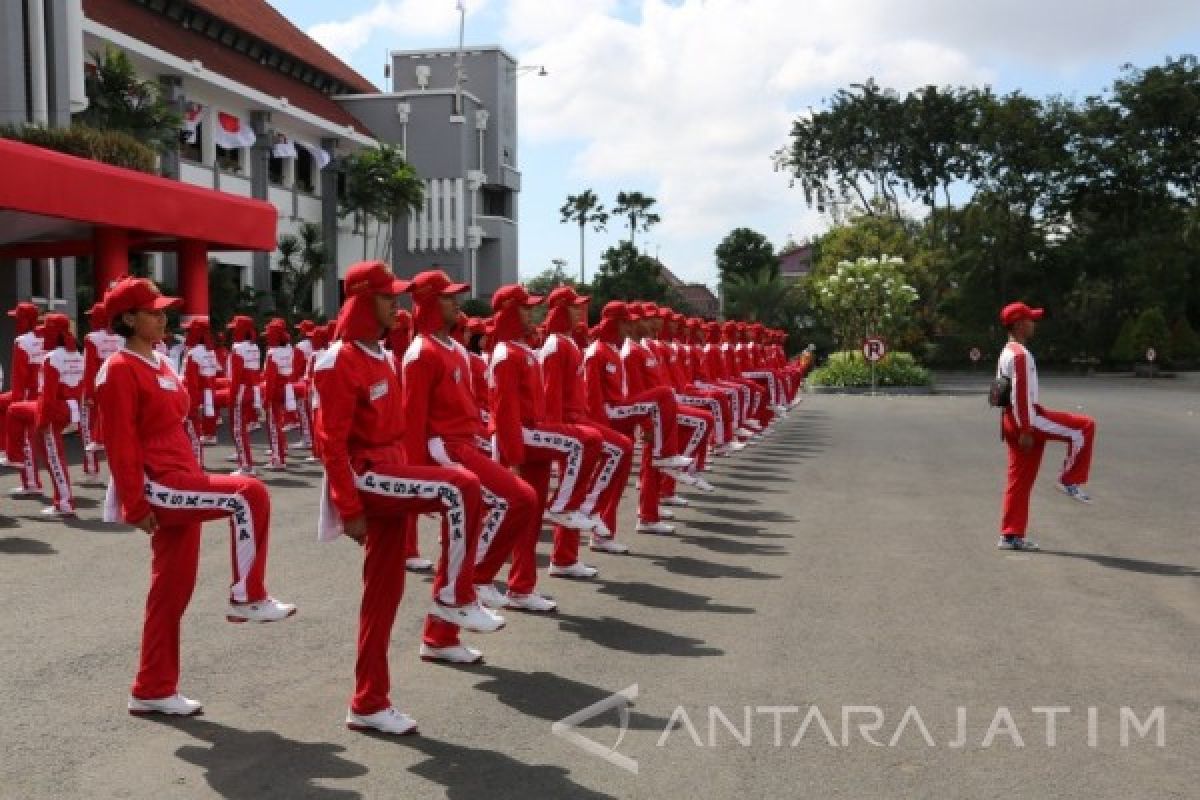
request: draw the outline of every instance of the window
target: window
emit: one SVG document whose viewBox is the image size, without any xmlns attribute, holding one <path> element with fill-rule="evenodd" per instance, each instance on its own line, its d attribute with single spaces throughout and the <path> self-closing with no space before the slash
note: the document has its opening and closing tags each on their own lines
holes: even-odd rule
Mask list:
<svg viewBox="0 0 1200 800">
<path fill-rule="evenodd" d="M 216 161 L 219 168 L 225 171 L 239 173 L 242 171 L 243 150 L 240 148 L 228 149 L 218 146 L 216 148 Z"/>
<path fill-rule="evenodd" d="M 179 152 L 182 159 L 198 163 L 202 163 L 203 159 L 203 149 L 202 145 L 204 133 L 203 128 L 203 123 L 197 124 L 193 143 L 188 142 L 189 135 L 187 131 L 181 130 Z"/>
<path fill-rule="evenodd" d="M 509 207 L 510 192 L 502 189 L 491 189 L 485 188 L 481 190 L 482 204 L 482 215 L 496 217 L 511 218 Z"/>
<path fill-rule="evenodd" d="M 268 175 L 270 183 L 281 187 L 284 183 L 285 160 L 272 155 L 269 160 Z"/>
<path fill-rule="evenodd" d="M 303 191 L 313 193 L 316 189 L 315 183 L 316 167 L 313 157 L 306 147 L 297 147 L 297 156 L 295 166 L 295 187 Z"/>
</svg>

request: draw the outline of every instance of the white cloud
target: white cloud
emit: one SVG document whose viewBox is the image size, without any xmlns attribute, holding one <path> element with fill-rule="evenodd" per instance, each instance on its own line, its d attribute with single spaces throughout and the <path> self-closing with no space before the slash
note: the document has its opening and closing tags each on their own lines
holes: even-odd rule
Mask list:
<svg viewBox="0 0 1200 800">
<path fill-rule="evenodd" d="M 349 59 L 374 36 L 382 33 L 394 36 L 444 38 L 457 31 L 459 23 L 459 13 L 453 0 L 381 0 L 370 9 L 343 20 L 319 23 L 309 28 L 307 34 L 343 59 Z M 468 18 L 478 13 L 487 4 L 487 0 L 468 0 L 465 4 Z"/>
</svg>

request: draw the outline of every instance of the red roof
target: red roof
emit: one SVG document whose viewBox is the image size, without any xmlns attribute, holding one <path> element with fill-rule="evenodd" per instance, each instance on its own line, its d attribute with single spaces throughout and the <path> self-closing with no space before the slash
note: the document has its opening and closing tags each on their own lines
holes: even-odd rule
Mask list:
<svg viewBox="0 0 1200 800">
<path fill-rule="evenodd" d="M 186 60 L 199 60 L 206 69 L 246 85 L 272 97 L 286 97 L 290 104 L 340 125 L 352 125 L 360 134 L 373 135 L 366 126 L 331 98 L 315 88 L 282 73 L 201 33 L 184 27 L 163 15 L 149 10 L 131 0 L 83 0 L 84 11 L 88 18 Z M 192 4 L 215 15 L 222 9 L 221 18 L 250 34 L 264 40 L 363 92 L 374 93 L 376 88 L 289 23 L 263 0 L 198 0 Z M 285 27 L 308 44 L 305 48 L 283 35 Z M 260 22 L 256 27 L 250 27 L 229 17 Z"/>
<path fill-rule="evenodd" d="M 0 167 L 6 179 L 0 182 L 0 216 L 7 212 L 59 220 L 70 220 L 86 226 L 109 226 L 156 238 L 189 239 L 205 242 L 210 250 L 274 250 L 276 242 L 277 212 L 272 204 L 72 156 L 15 141 L 0 139 Z"/>
</svg>

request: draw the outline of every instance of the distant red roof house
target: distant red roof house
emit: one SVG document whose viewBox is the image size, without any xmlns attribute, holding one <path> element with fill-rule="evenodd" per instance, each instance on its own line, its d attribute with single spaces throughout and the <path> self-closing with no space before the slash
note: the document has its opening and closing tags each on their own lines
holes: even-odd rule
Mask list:
<svg viewBox="0 0 1200 800">
<path fill-rule="evenodd" d="M 661 274 L 668 285 L 677 292 L 695 315 L 707 318 L 716 318 L 719 312 L 719 300 L 706 285 L 698 283 L 685 283 L 660 261 L 658 262 Z"/>
<path fill-rule="evenodd" d="M 796 281 L 809 275 L 813 268 L 813 249 L 811 244 L 793 244 L 786 247 L 778 253 L 781 277 L 789 280 Z"/>
<path fill-rule="evenodd" d="M 187 60 L 198 60 L 207 69 L 274 97 L 286 97 L 290 104 L 338 124 L 352 126 L 360 133 L 372 135 L 368 128 L 329 96 L 334 94 L 379 92 L 375 86 L 300 30 L 264 0 L 185 0 L 164 4 L 160 12 L 136 0 L 82 0 L 87 18 Z"/>
</svg>

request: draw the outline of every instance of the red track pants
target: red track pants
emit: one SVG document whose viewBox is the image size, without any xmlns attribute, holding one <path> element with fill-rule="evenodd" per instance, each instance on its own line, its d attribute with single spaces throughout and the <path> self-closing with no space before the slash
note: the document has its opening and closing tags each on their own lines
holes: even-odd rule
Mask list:
<svg viewBox="0 0 1200 800">
<path fill-rule="evenodd" d="M 1095 422 L 1091 417 L 1046 409 L 1035 405 L 1032 420 L 1033 445 L 1027 452 L 1019 448 L 1019 431 L 1011 412 L 1005 411 L 1002 417 L 1002 436 L 1008 448 L 1008 472 L 1002 512 L 1001 531 L 1003 535 L 1024 537 L 1028 523 L 1030 497 L 1040 466 L 1046 443 L 1051 440 L 1067 443 L 1067 451 L 1059 480 L 1065 484 L 1084 484 L 1088 481 L 1095 434 Z"/>
</svg>

